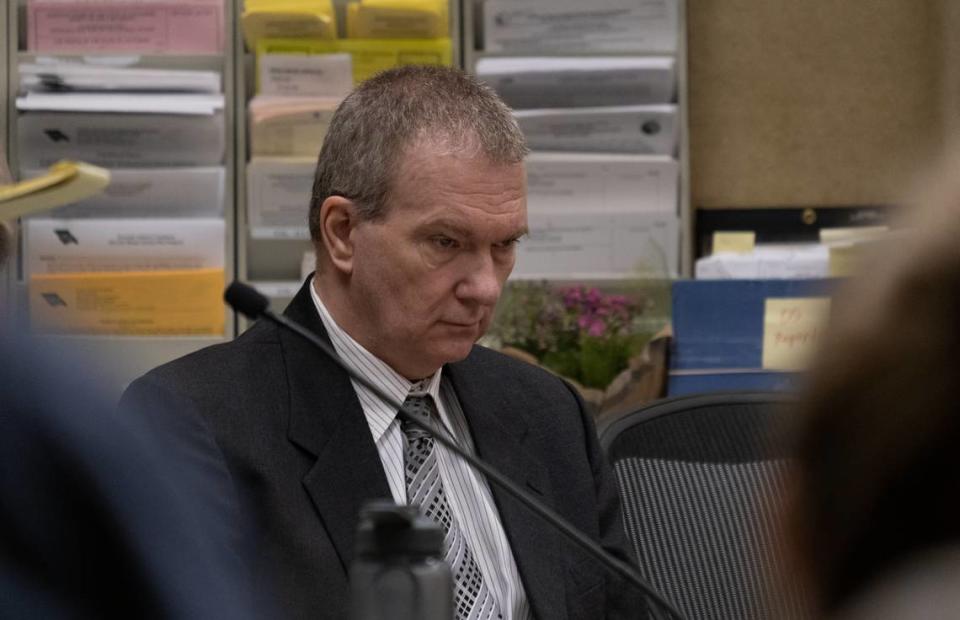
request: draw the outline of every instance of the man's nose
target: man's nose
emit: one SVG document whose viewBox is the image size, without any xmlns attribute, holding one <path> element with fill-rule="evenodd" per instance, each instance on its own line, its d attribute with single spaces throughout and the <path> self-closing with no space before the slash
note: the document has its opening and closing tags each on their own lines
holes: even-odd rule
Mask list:
<svg viewBox="0 0 960 620">
<path fill-rule="evenodd" d="M 465 266 L 464 274 L 457 286 L 456 291 L 457 297 L 464 301 L 468 301 L 483 305 L 492 305 L 496 303 L 500 295 L 502 287 L 502 275 L 496 263 L 490 254 L 482 254 L 477 256 Z"/>
</svg>

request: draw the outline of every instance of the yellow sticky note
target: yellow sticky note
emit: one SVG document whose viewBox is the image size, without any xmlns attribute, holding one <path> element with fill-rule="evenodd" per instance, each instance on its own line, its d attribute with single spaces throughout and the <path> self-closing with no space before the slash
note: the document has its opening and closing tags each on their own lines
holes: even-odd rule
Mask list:
<svg viewBox="0 0 960 620">
<path fill-rule="evenodd" d="M 856 244 L 834 246 L 829 248 L 829 273 L 830 277 L 846 277 L 854 275 L 857 271 L 861 262 L 864 249 L 864 246 Z"/>
<path fill-rule="evenodd" d="M 866 226 L 862 227 L 846 227 L 824 228 L 819 231 L 820 243 L 855 242 L 869 240 L 874 240 L 882 238 L 890 232 L 889 227 L 885 226 Z"/>
<path fill-rule="evenodd" d="M 756 243 L 756 236 L 754 231 L 725 231 L 723 232 L 714 232 L 713 237 L 712 252 L 715 254 L 723 252 L 727 253 L 748 254 L 754 250 Z"/>
<path fill-rule="evenodd" d="M 33 275 L 29 282 L 29 305 L 31 326 L 35 331 L 47 333 L 138 335 L 223 335 L 225 327 L 225 312 L 222 296 L 225 280 L 223 269 L 192 269 L 188 270 L 44 274 Z"/>
<path fill-rule="evenodd" d="M 784 370 L 799 370 L 805 368 L 818 344 L 829 316 L 830 298 L 771 298 L 765 300 L 762 363 L 763 369 Z"/>
</svg>

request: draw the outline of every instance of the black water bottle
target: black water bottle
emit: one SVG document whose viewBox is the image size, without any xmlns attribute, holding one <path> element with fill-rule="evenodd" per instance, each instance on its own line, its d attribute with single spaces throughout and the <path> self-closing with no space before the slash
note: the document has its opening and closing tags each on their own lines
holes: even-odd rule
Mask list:
<svg viewBox="0 0 960 620">
<path fill-rule="evenodd" d="M 443 532 L 439 525 L 424 516 L 414 507 L 397 505 L 391 502 L 378 501 L 366 504 L 361 511 L 356 538 L 355 558 L 350 570 L 352 614 L 352 620 L 449 620 L 453 617 L 452 594 L 452 579 L 449 567 L 443 560 Z"/>
</svg>

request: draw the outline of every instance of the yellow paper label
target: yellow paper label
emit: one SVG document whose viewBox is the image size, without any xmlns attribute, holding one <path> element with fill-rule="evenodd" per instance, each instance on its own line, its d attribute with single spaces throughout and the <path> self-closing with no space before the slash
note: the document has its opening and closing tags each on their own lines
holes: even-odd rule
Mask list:
<svg viewBox="0 0 960 620">
<path fill-rule="evenodd" d="M 816 349 L 829 316 L 830 298 L 771 298 L 765 300 L 762 363 L 763 369 L 784 370 L 799 370 L 805 368 Z"/>
<path fill-rule="evenodd" d="M 225 277 L 223 269 L 192 269 L 188 270 L 52 274 L 33 275 L 29 282 L 29 305 L 31 326 L 36 332 L 53 333 L 137 335 L 223 335 L 225 328 L 225 309 L 222 299 Z"/>
<path fill-rule="evenodd" d="M 864 246 L 856 244 L 837 246 L 829 248 L 829 275 L 832 277 L 846 277 L 854 275 L 857 271 L 862 259 Z"/>
<path fill-rule="evenodd" d="M 434 0 L 412 0 L 380 2 L 365 0 L 361 2 L 353 2 L 347 5 L 346 19 L 347 25 L 347 37 L 352 38 L 379 39 L 430 39 L 447 37 L 449 27 L 445 0 L 441 2 Z"/>
<path fill-rule="evenodd" d="M 752 231 L 724 231 L 724 232 L 714 232 L 712 250 L 713 254 L 724 253 L 749 254 L 754 250 L 756 243 L 756 234 Z"/>
<path fill-rule="evenodd" d="M 297 38 L 334 39 L 337 34 L 335 14 L 332 2 L 328 0 L 315 0 L 309 3 L 289 2 L 252 2 L 248 0 L 244 12 L 241 17 L 241 24 L 246 44 L 249 49 L 255 49 L 261 40 L 267 38 Z"/>
<path fill-rule="evenodd" d="M 866 227 L 846 227 L 824 228 L 819 231 L 819 236 L 821 243 L 855 242 L 859 241 L 879 239 L 885 236 L 889 233 L 889 227 L 885 226 L 868 226 Z"/>
<path fill-rule="evenodd" d="M 351 53 L 354 83 L 358 83 L 384 70 L 398 66 L 415 64 L 436 65 L 452 65 L 452 46 L 449 38 L 438 39 L 342 39 L 325 41 L 302 39 L 262 39 L 257 46 L 257 57 L 266 54 L 306 54 Z"/>
</svg>

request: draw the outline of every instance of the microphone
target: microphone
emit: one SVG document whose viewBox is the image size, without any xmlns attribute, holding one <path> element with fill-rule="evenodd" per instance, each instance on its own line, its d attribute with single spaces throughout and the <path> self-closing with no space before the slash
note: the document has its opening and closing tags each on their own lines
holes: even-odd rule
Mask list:
<svg viewBox="0 0 960 620">
<path fill-rule="evenodd" d="M 225 291 L 224 299 L 234 309 L 250 319 L 265 318 L 300 335 L 321 350 L 352 378 L 398 411 L 398 416 L 404 421 L 430 433 L 436 441 L 465 461 L 473 468 L 483 473 L 488 480 L 501 488 L 554 527 L 611 571 L 619 575 L 638 588 L 671 616 L 680 620 L 686 619 L 674 606 L 645 581 L 634 566 L 615 557 L 569 523 L 561 516 L 484 461 L 462 449 L 448 432 L 422 420 L 417 416 L 407 411 L 403 404 L 385 393 L 367 379 L 350 368 L 342 361 L 331 345 L 309 330 L 284 316 L 269 311 L 269 300 L 254 288 L 235 280 Z"/>
</svg>

